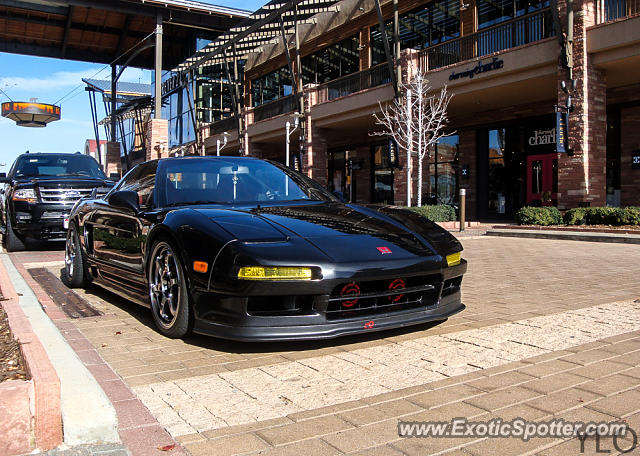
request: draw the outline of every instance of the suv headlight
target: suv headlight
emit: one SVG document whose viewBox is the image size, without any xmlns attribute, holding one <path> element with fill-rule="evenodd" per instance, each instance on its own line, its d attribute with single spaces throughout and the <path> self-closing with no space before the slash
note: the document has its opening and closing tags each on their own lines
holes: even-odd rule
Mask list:
<svg viewBox="0 0 640 456">
<path fill-rule="evenodd" d="M 17 201 L 23 201 L 33 203 L 37 202 L 37 196 L 35 190 L 32 188 L 26 188 L 24 189 L 17 189 L 13 194 L 12 200 Z"/>
</svg>

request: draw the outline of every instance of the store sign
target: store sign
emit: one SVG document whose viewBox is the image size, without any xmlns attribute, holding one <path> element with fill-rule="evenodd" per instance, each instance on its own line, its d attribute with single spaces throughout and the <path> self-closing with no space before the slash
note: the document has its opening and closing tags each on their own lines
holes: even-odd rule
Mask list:
<svg viewBox="0 0 640 456">
<path fill-rule="evenodd" d="M 632 151 L 632 169 L 640 169 L 640 149 L 635 149 L 637 150 Z"/>
<path fill-rule="evenodd" d="M 451 81 L 467 77 L 473 79 L 477 75 L 483 73 L 500 69 L 502 69 L 504 65 L 504 61 L 495 57 L 488 63 L 485 63 L 481 60 L 473 67 L 461 72 L 452 72 L 448 79 Z"/>
<path fill-rule="evenodd" d="M 556 153 L 567 153 L 568 149 L 569 149 L 568 144 L 568 113 L 556 112 Z"/>
<path fill-rule="evenodd" d="M 186 86 L 187 82 L 188 82 L 187 75 L 182 73 L 177 73 L 162 83 L 162 94 L 163 96 L 180 88 Z"/>
<path fill-rule="evenodd" d="M 532 135 L 528 138 L 528 144 L 531 146 L 539 146 L 543 145 L 556 144 L 556 127 L 548 130 L 534 130 Z"/>
<path fill-rule="evenodd" d="M 389 159 L 389 166 L 392 167 L 399 167 L 398 153 L 398 149 L 397 144 L 395 140 L 391 138 L 392 139 L 389 139 L 388 147 Z"/>
</svg>

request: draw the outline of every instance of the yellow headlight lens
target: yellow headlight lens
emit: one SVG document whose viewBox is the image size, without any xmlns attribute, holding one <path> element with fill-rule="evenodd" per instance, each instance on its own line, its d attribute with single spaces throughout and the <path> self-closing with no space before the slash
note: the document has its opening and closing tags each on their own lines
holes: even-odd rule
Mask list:
<svg viewBox="0 0 640 456">
<path fill-rule="evenodd" d="M 238 278 L 246 280 L 311 280 L 312 276 L 312 270 L 308 267 L 273 267 L 252 266 L 248 267 L 242 267 L 238 273 Z"/>
<path fill-rule="evenodd" d="M 461 263 L 461 253 L 457 252 L 446 257 L 447 263 L 449 267 L 457 265 Z"/>
</svg>

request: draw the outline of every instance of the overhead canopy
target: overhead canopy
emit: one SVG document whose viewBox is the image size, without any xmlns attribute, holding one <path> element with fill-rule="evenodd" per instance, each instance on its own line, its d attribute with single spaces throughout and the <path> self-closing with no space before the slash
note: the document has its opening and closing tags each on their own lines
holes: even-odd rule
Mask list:
<svg viewBox="0 0 640 456">
<path fill-rule="evenodd" d="M 250 53 L 262 52 L 262 46 L 282 39 L 282 27 L 287 35 L 293 34 L 296 24 L 314 23 L 314 16 L 319 13 L 338 10 L 338 0 L 272 0 L 243 21 L 190 57 L 176 68 L 180 71 L 186 71 L 207 63 L 219 63 L 233 58 L 246 59 Z"/>
<path fill-rule="evenodd" d="M 187 0 L 7 0 L 0 2 L 0 52 L 6 52 L 110 64 L 118 57 L 135 46 L 155 30 L 157 14 L 163 17 L 164 50 L 163 68 L 172 69 L 195 52 L 197 39 L 213 40 L 250 15 L 248 11 L 218 6 Z M 151 69 L 154 65 L 154 49 L 148 49 L 135 58 L 130 64 L 137 67 Z"/>
</svg>

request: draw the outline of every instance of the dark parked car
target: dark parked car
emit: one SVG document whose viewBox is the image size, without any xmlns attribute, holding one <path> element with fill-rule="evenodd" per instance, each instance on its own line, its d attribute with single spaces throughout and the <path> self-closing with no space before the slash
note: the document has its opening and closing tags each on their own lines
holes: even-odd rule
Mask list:
<svg viewBox="0 0 640 456">
<path fill-rule="evenodd" d="M 144 163 L 131 170 L 104 198 L 82 200 L 71 213 L 63 278 L 69 286 L 80 287 L 91 281 L 149 308 L 160 332 L 170 337 L 183 337 L 192 331 L 237 340 L 272 340 L 325 338 L 441 320 L 464 309 L 459 288 L 467 265 L 460 257 L 462 246 L 451 234 L 414 212 L 392 207 L 344 204 L 317 183 L 278 164 L 253 158 L 209 157 L 163 159 Z"/>
<path fill-rule="evenodd" d="M 64 240 L 66 236 L 65 222 L 74 204 L 82 197 L 90 196 L 94 190 L 105 193 L 114 185 L 113 181 L 107 179 L 97 162 L 91 157 L 80 154 L 38 153 L 27 153 L 19 156 L 11 167 L 8 176 L 0 175 L 0 183 L 4 184 L 0 190 L 2 195 L 1 228 L 5 247 L 9 251 L 16 251 L 24 249 L 26 239 L 49 240 Z"/>
</svg>

